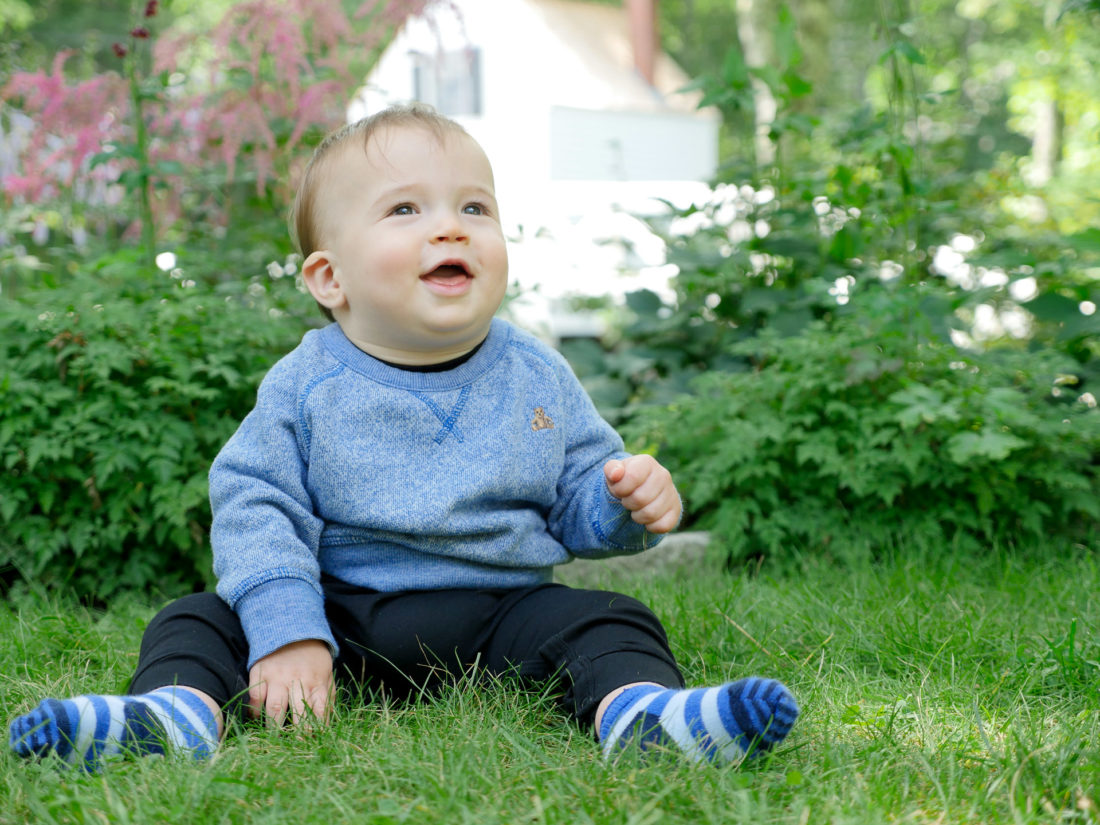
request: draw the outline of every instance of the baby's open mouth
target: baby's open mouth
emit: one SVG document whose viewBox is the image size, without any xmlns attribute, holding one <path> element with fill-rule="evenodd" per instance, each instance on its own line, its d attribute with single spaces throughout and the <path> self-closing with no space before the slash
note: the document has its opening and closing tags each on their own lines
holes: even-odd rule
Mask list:
<svg viewBox="0 0 1100 825">
<path fill-rule="evenodd" d="M 421 276 L 422 280 L 429 281 L 433 283 L 444 285 L 458 285 L 463 283 L 471 277 L 464 265 L 456 263 L 457 264 L 444 264 Z"/>
</svg>

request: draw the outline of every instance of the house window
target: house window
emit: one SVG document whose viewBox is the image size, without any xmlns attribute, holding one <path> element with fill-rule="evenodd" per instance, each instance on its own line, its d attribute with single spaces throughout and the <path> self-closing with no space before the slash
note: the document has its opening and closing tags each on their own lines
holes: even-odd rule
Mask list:
<svg viewBox="0 0 1100 825">
<path fill-rule="evenodd" d="M 430 53 L 412 52 L 414 97 L 419 101 L 430 104 L 443 115 L 481 115 L 480 50 L 474 47 L 455 51 L 437 51 Z"/>
</svg>

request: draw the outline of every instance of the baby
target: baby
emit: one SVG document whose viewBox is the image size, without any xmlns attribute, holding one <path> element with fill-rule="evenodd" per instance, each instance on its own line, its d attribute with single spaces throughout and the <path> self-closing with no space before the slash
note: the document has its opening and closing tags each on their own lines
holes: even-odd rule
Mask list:
<svg viewBox="0 0 1100 825">
<path fill-rule="evenodd" d="M 561 355 L 495 315 L 506 291 L 508 264 L 490 161 L 461 125 L 417 104 L 392 108 L 336 131 L 318 147 L 303 177 L 293 210 L 305 285 L 333 324 L 311 332 L 265 376 L 254 407 L 213 463 L 210 476 L 216 593 L 188 595 L 160 611 L 145 632 L 129 696 L 47 699 L 11 726 L 11 747 L 22 756 L 51 754 L 95 770 L 109 754 L 181 751 L 205 759 L 219 746 L 227 713 L 290 723 L 322 723 L 331 711 L 336 685 L 401 697 L 439 687 L 474 669 L 533 685 L 552 681 L 564 707 L 582 726 L 591 727 L 607 758 L 624 748 L 678 750 L 693 760 L 729 761 L 772 747 L 787 735 L 799 711 L 785 685 L 753 676 L 715 687 L 686 689 L 662 626 L 650 609 L 626 595 L 554 585 L 552 569 L 576 556 L 597 557 L 645 551 L 678 524 L 682 505 L 670 475 L 652 456 L 626 454 L 621 438 L 600 417 Z"/>
</svg>

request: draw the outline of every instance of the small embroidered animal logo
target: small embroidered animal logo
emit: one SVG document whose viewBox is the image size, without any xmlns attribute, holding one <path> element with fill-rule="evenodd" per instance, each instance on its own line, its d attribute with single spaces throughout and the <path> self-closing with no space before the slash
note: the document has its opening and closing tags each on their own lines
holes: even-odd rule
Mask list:
<svg viewBox="0 0 1100 825">
<path fill-rule="evenodd" d="M 533 410 L 535 416 L 531 426 L 532 431 L 537 431 L 545 429 L 550 429 L 554 428 L 553 420 L 545 413 L 543 407 L 537 407 Z"/>
</svg>

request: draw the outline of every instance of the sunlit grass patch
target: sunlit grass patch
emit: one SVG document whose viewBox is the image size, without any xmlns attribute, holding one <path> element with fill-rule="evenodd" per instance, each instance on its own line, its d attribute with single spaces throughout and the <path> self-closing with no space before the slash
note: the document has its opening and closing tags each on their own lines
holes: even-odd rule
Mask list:
<svg viewBox="0 0 1100 825">
<path fill-rule="evenodd" d="M 802 718 L 778 751 L 752 763 L 720 767 L 662 761 L 603 763 L 590 733 L 573 725 L 549 691 L 520 690 L 514 680 L 470 677 L 408 705 L 344 696 L 330 726 L 307 734 L 236 725 L 213 762 L 198 765 L 171 759 L 129 760 L 91 777 L 2 756 L 0 822 L 115 822 L 558 823 L 981 823 L 1100 822 L 1100 598 L 1100 577 L 1093 553 L 1066 548 L 1057 553 L 1024 554 L 993 550 L 980 559 L 898 554 L 876 563 L 841 566 L 810 558 L 787 568 L 722 572 L 713 566 L 669 578 L 634 576 L 601 582 L 641 597 L 663 618 L 690 685 L 759 673 L 788 683 L 803 707 Z M 124 689 L 151 607 L 133 599 L 99 614 L 57 599 L 27 598 L 0 611 L 0 699 L 9 718 L 50 694 Z"/>
</svg>

